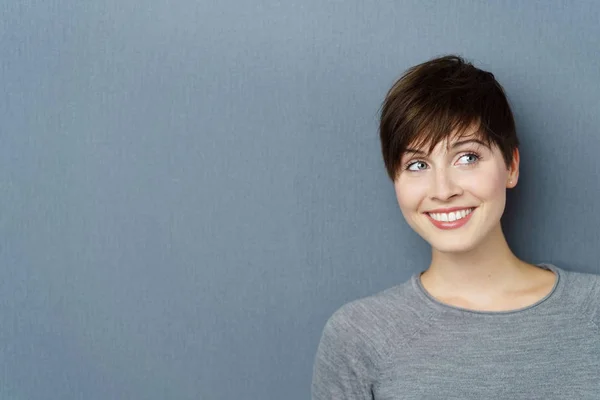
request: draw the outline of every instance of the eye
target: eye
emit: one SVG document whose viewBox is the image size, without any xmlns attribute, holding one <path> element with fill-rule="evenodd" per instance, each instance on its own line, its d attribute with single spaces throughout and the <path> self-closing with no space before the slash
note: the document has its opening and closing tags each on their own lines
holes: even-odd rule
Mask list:
<svg viewBox="0 0 600 400">
<path fill-rule="evenodd" d="M 406 169 L 410 171 L 418 171 L 423 170 L 427 168 L 427 164 L 425 162 L 421 161 L 416 161 L 409 164 Z"/>
<path fill-rule="evenodd" d="M 466 154 L 465 154 L 459 158 L 459 165 L 460 164 L 465 164 L 467 165 L 476 163 L 480 158 L 477 154 L 473 153 L 468 153 Z M 461 160 L 465 160 L 462 162 L 460 162 Z"/>
</svg>

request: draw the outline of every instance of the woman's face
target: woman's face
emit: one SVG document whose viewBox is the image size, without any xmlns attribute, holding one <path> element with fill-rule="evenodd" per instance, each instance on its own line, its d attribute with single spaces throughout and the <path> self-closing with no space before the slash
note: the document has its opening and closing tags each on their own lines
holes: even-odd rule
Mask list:
<svg viewBox="0 0 600 400">
<path fill-rule="evenodd" d="M 506 196 L 506 188 L 514 188 L 518 179 L 519 152 L 515 150 L 511 167 L 507 168 L 501 152 L 497 147 L 488 147 L 472 133 L 468 135 L 437 144 L 432 153 L 428 155 L 420 149 L 411 149 L 417 152 L 407 151 L 402 158 L 401 169 L 394 183 L 397 199 L 402 213 L 408 224 L 436 250 L 442 252 L 465 252 L 476 248 L 494 229 L 499 228 L 500 220 L 505 208 Z"/>
</svg>

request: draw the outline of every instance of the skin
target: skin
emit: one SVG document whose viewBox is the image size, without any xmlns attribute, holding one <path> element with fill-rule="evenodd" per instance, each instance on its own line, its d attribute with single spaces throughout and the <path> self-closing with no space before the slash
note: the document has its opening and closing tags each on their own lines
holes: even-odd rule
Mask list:
<svg viewBox="0 0 600 400">
<path fill-rule="evenodd" d="M 460 138 L 452 137 L 447 141 L 437 144 L 431 154 L 406 152 L 402 159 L 402 168 L 394 182 L 394 186 L 399 206 L 405 219 L 412 229 L 431 245 L 432 255 L 430 267 L 420 276 L 423 286 L 433 296 L 445 303 L 469 309 L 484 310 L 508 310 L 521 308 L 538 301 L 550 292 L 555 282 L 555 274 L 523 261 L 514 255 L 506 241 L 500 222 L 506 203 L 506 190 L 515 187 L 518 181 L 520 156 L 518 149 L 514 150 L 512 163 L 507 167 L 500 150 L 496 147 L 489 148 L 484 144 L 467 140 L 476 139 L 474 127 Z M 443 231 L 432 224 L 425 211 L 451 207 L 476 207 L 467 224 L 457 229 Z"/>
</svg>

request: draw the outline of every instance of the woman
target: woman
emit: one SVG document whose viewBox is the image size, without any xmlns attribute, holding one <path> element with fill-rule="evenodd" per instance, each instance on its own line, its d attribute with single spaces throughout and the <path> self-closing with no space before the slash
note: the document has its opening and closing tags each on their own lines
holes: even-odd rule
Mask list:
<svg viewBox="0 0 600 400">
<path fill-rule="evenodd" d="M 313 400 L 330 399 L 600 399 L 600 276 L 564 270 L 551 264 L 530 264 L 516 257 L 507 244 L 499 221 L 505 209 L 506 189 L 515 187 L 519 177 L 519 145 L 512 113 L 502 88 L 491 73 L 483 71 L 455 56 L 445 56 L 413 67 L 389 90 L 383 106 L 380 127 L 383 158 L 403 215 L 409 225 L 431 245 L 432 256 L 429 268 L 414 275 L 406 282 L 372 296 L 348 303 L 334 313 L 325 326 L 314 363 L 312 393 Z"/>
</svg>

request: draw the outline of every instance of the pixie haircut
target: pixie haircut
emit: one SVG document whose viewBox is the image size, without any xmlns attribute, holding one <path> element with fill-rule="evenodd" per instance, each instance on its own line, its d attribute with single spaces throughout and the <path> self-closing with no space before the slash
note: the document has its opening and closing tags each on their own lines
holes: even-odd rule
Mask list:
<svg viewBox="0 0 600 400">
<path fill-rule="evenodd" d="M 503 89 L 492 73 L 477 68 L 459 56 L 449 55 L 425 62 L 408 69 L 400 79 L 391 87 L 383 102 L 380 121 L 380 135 L 383 157 L 388 176 L 394 181 L 398 175 L 402 157 L 409 147 L 420 148 L 431 153 L 437 144 L 445 140 L 465 136 L 470 128 L 476 127 L 475 135 L 490 147 L 496 146 L 501 150 L 507 169 L 512 161 L 514 151 L 519 145 L 513 115 Z"/>
</svg>

